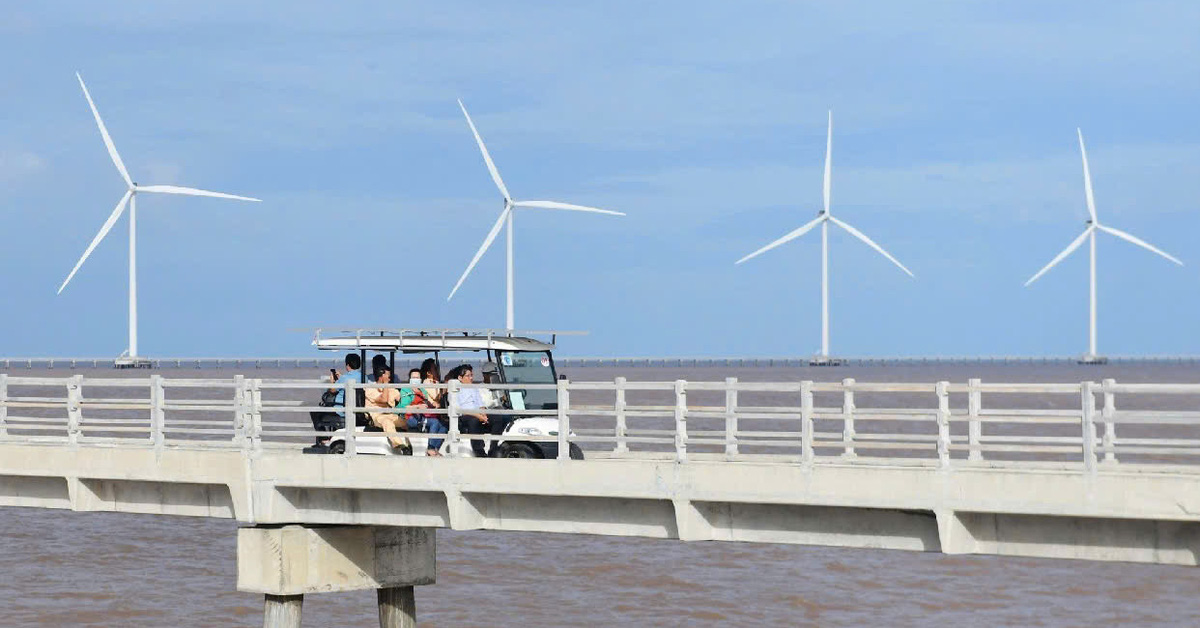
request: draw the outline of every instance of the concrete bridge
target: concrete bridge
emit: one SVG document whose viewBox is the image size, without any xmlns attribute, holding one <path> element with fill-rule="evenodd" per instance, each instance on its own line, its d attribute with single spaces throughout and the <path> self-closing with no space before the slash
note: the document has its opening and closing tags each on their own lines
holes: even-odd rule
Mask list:
<svg viewBox="0 0 1200 628">
<path fill-rule="evenodd" d="M 520 412 L 558 415 L 560 433 L 527 438 L 560 441 L 558 460 L 526 460 L 354 455 L 356 440 L 378 437 L 359 433 L 343 455 L 304 455 L 299 449 L 316 436 L 306 416 L 324 383 L 294 380 L 125 378 L 26 378 L 0 374 L 0 505 L 232 518 L 246 525 L 239 530 L 238 589 L 265 594 L 267 625 L 297 625 L 304 593 L 378 588 L 382 626 L 410 625 L 415 616 L 411 587 L 435 581 L 434 528 L 509 530 L 838 546 L 1196 565 L 1200 557 L 1200 417 L 1200 385 L 1095 383 L 1047 384 L 796 382 L 559 382 L 557 409 Z M 567 459 L 567 441 L 584 447 L 586 460 Z M 444 410 L 456 429 L 458 408 Z M 464 438 L 453 429 L 451 447 Z"/>
</svg>

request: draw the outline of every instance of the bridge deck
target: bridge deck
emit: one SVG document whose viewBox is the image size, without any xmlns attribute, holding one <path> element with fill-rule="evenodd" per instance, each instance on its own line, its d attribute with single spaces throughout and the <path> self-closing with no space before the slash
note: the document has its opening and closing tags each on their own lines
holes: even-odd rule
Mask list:
<svg viewBox="0 0 1200 628">
<path fill-rule="evenodd" d="M 584 445 L 588 460 L 518 460 L 351 455 L 302 455 L 298 448 L 316 433 L 304 426 L 305 400 L 326 384 L 259 380 L 35 379 L 0 376 L 0 505 L 232 518 L 247 523 L 359 524 L 584 533 L 703 540 L 729 540 L 1196 564 L 1200 545 L 1200 468 L 1192 464 L 1200 450 L 1198 413 L 1188 410 L 1200 396 L 1200 386 L 1096 383 L 1040 385 L 926 384 L 674 382 L 578 382 L 559 385 L 560 406 L 551 412 L 573 428 L 550 438 Z M 1008 407 L 982 406 L 983 397 L 1009 399 Z M 142 399 L 128 394 L 134 389 L 150 393 Z"/>
</svg>

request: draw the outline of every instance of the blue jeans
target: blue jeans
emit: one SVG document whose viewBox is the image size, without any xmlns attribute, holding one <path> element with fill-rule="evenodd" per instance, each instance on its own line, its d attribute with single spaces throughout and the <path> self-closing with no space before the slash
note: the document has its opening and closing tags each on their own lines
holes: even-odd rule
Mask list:
<svg viewBox="0 0 1200 628">
<path fill-rule="evenodd" d="M 443 434 L 448 433 L 447 427 L 435 417 L 430 416 L 426 417 L 414 416 L 407 419 L 406 423 L 409 431 L 416 432 L 425 432 L 435 434 Z M 441 439 L 429 439 L 427 449 L 434 450 L 440 449 L 444 441 Z"/>
</svg>

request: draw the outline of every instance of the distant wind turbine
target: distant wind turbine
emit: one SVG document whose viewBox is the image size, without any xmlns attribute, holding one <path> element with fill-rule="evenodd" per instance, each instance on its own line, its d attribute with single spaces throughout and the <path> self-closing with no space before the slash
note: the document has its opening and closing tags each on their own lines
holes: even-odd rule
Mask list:
<svg viewBox="0 0 1200 628">
<path fill-rule="evenodd" d="M 506 226 L 507 269 L 506 274 L 506 329 L 514 330 L 514 271 L 513 248 L 513 216 L 515 208 L 535 208 L 587 212 L 622 216 L 626 215 L 620 212 L 560 202 L 540 200 L 522 201 L 513 200 L 502 179 L 481 137 L 461 100 L 459 104 L 481 151 L 484 160 L 493 180 L 503 197 L 504 205 L 498 219 L 462 275 L 448 296 L 447 302 L 452 298 L 481 258 L 496 238 L 502 226 Z"/>
<path fill-rule="evenodd" d="M 1059 254 L 1025 283 L 1025 287 L 1030 285 L 1081 246 L 1085 240 L 1090 240 L 1090 297 L 1089 320 L 1089 341 L 1088 352 L 1083 359 L 1084 363 L 1105 362 L 1097 353 L 1097 287 L 1096 252 L 1096 231 L 1103 231 L 1157 254 L 1181 266 L 1183 262 L 1169 254 L 1130 234 L 1100 223 L 1097 216 L 1088 160 L 1081 130 L 1077 128 L 1077 132 L 1082 159 L 1086 201 L 1089 214 L 1085 230 Z"/>
<path fill-rule="evenodd" d="M 911 277 L 913 273 L 881 247 L 861 232 L 849 224 L 833 216 L 831 210 L 832 113 L 830 110 L 828 118 L 827 147 L 825 159 L 823 186 L 823 208 L 815 219 L 739 260 L 735 264 L 740 264 L 768 251 L 800 237 L 820 224 L 822 239 L 822 342 L 820 356 L 822 363 L 828 363 L 830 358 L 830 326 L 828 260 L 828 231 L 830 222 L 840 227 L 884 256 Z"/>
<path fill-rule="evenodd" d="M 138 193 L 145 192 L 212 197 L 257 202 L 259 199 L 172 185 L 139 185 L 133 182 L 121 159 L 81 76 L 77 72 L 77 77 L 113 163 L 127 186 L 127 190 L 72 270 L 58 289 L 60 295 L 91 253 L 117 222 L 127 205 L 129 206 L 129 344 L 126 354 L 133 361 L 138 357 L 137 316 L 136 230 L 136 198 Z"/>
</svg>

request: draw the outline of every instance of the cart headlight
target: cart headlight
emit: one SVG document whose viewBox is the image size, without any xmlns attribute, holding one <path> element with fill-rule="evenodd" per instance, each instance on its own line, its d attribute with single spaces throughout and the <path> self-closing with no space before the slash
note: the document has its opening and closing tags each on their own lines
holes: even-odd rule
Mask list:
<svg viewBox="0 0 1200 628">
<path fill-rule="evenodd" d="M 532 436 L 538 436 L 542 435 L 542 431 L 536 427 L 520 427 L 517 431 L 522 434 Z"/>
</svg>

